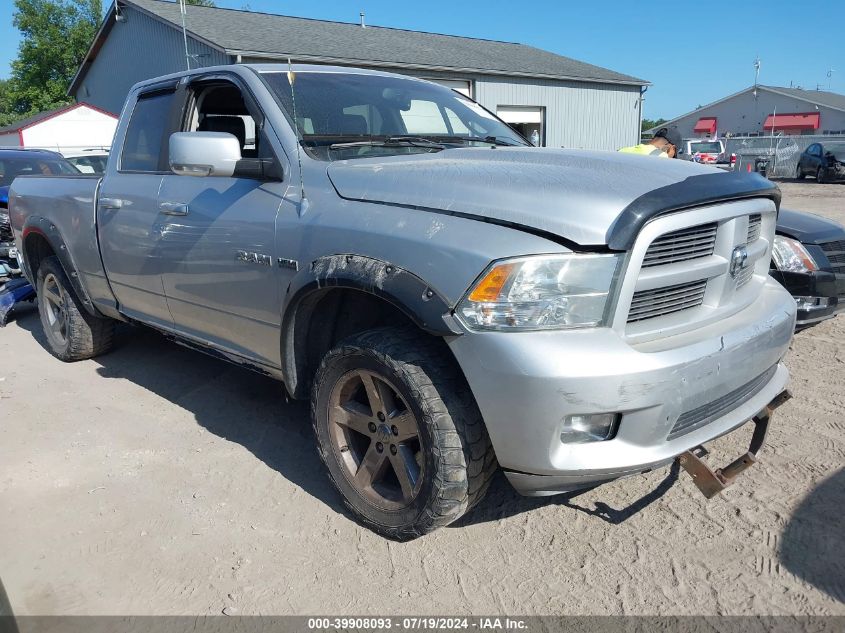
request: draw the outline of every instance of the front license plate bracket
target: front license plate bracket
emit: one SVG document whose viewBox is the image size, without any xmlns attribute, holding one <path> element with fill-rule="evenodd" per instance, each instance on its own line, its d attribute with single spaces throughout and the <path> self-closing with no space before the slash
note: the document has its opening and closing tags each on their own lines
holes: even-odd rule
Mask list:
<svg viewBox="0 0 845 633">
<path fill-rule="evenodd" d="M 755 426 L 748 450 L 746 453 L 723 468 L 713 470 L 697 455 L 691 450 L 684 452 L 677 458 L 680 465 L 692 478 L 696 486 L 708 500 L 712 498 L 734 483 L 737 477 L 748 468 L 757 462 L 759 453 L 765 443 L 769 422 L 774 411 L 792 397 L 788 390 L 784 390 L 779 394 L 762 410 L 751 419 Z"/>
</svg>

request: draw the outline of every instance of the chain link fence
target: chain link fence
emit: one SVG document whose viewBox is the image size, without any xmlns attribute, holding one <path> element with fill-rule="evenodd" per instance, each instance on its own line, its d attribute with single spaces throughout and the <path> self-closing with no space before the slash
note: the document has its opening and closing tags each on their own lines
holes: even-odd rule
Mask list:
<svg viewBox="0 0 845 633">
<path fill-rule="evenodd" d="M 736 154 L 737 158 L 735 169 L 745 171 L 748 165 L 755 170 L 755 158 L 769 158 L 769 163 L 766 174 L 770 178 L 794 178 L 800 154 L 813 143 L 828 143 L 845 141 L 845 135 L 806 135 L 797 136 L 785 135 L 779 136 L 744 137 L 733 137 L 725 139 L 726 152 Z"/>
</svg>

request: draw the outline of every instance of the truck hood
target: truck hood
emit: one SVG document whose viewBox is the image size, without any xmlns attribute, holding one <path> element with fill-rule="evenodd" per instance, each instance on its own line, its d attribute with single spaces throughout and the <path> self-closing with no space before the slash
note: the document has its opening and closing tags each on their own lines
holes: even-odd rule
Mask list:
<svg viewBox="0 0 845 633">
<path fill-rule="evenodd" d="M 433 153 L 337 161 L 328 166 L 328 175 L 339 195 L 346 199 L 407 206 L 474 217 L 533 229 L 538 232 L 555 235 L 582 246 L 609 245 L 609 232 L 617 223 L 632 220 L 623 216 L 623 211 L 643 196 L 698 176 L 717 177 L 727 172 L 685 161 L 660 159 L 610 152 L 497 147 L 450 149 Z"/>
</svg>

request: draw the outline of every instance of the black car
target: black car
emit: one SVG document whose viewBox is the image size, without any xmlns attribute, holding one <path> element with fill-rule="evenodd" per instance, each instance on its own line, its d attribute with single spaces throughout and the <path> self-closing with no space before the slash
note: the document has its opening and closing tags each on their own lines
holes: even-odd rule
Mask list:
<svg viewBox="0 0 845 633">
<path fill-rule="evenodd" d="M 802 179 L 808 174 L 814 176 L 819 183 L 830 182 L 838 180 L 845 180 L 845 142 L 831 142 L 829 143 L 813 143 L 800 155 L 796 170 L 796 178 Z"/>
<path fill-rule="evenodd" d="M 770 275 L 778 281 L 795 297 L 798 307 L 798 327 L 808 326 L 831 317 L 845 309 L 845 227 L 833 221 L 810 213 L 781 209 L 778 220 L 770 270 Z"/>
</svg>

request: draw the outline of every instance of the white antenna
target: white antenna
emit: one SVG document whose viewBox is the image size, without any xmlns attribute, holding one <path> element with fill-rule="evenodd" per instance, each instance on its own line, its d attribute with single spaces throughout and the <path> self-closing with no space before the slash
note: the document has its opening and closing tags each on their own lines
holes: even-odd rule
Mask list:
<svg viewBox="0 0 845 633">
<path fill-rule="evenodd" d="M 183 38 L 184 41 L 185 53 L 187 68 L 189 70 L 191 69 L 190 56 L 188 49 L 187 37 L 186 32 L 186 0 L 179 0 L 181 17 Z"/>
<path fill-rule="evenodd" d="M 755 79 L 754 84 L 755 88 L 758 84 L 758 81 L 761 64 L 761 60 L 760 60 L 758 55 L 755 59 L 755 60 L 753 65 L 755 70 Z"/>
</svg>

